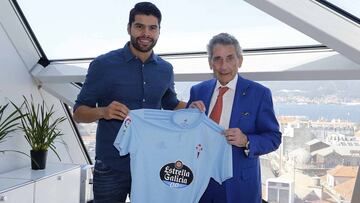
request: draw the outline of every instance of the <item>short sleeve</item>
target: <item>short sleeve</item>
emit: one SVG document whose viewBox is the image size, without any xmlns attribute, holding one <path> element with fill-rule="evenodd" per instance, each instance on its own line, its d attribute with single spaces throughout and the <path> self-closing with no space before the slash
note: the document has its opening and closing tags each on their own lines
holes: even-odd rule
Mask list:
<svg viewBox="0 0 360 203">
<path fill-rule="evenodd" d="M 115 149 L 116 148 L 119 152 L 120 156 L 123 156 L 128 154 L 129 153 L 135 153 L 137 149 L 137 131 L 135 125 L 136 125 L 131 117 L 131 112 L 128 117 L 125 118 L 114 142 Z"/>
<path fill-rule="evenodd" d="M 233 173 L 232 156 L 232 146 L 227 143 L 226 143 L 224 139 L 224 142 L 218 142 L 220 146 L 219 150 L 218 155 L 214 161 L 214 171 L 212 175 L 213 179 L 217 181 L 220 184 L 226 180 L 232 177 L 233 177 Z"/>
</svg>

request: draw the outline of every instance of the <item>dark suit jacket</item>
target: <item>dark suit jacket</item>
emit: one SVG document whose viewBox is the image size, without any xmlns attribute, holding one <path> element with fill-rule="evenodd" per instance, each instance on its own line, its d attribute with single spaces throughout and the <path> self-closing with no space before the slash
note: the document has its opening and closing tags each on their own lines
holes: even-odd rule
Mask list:
<svg viewBox="0 0 360 203">
<path fill-rule="evenodd" d="M 281 133 L 279 130 L 279 125 L 274 114 L 271 91 L 267 88 L 258 83 L 245 79 L 239 76 L 236 88 L 229 127 L 232 128 L 239 128 L 248 137 L 250 152 L 247 157 L 243 148 L 232 146 L 233 160 L 233 178 L 226 181 L 221 185 L 217 184 L 214 180 L 211 180 L 201 202 L 208 202 L 208 198 L 215 198 L 215 202 L 246 203 L 261 203 L 261 178 L 259 156 L 273 151 L 277 149 L 281 142 Z M 200 83 L 192 87 L 190 93 L 190 98 L 188 105 L 193 101 L 202 100 L 206 107 L 206 114 L 208 114 L 212 94 L 216 85 L 216 79 L 212 79 Z"/>
</svg>

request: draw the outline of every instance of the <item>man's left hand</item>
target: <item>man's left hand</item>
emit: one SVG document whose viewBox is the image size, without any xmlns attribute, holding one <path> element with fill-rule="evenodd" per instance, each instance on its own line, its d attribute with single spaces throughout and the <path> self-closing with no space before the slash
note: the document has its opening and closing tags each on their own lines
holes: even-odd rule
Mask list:
<svg viewBox="0 0 360 203">
<path fill-rule="evenodd" d="M 238 128 L 230 128 L 226 130 L 225 130 L 224 134 L 226 139 L 229 144 L 239 147 L 245 147 L 247 142 L 248 142 L 247 136 Z"/>
<path fill-rule="evenodd" d="M 203 101 L 200 100 L 192 102 L 189 106 L 191 108 L 196 108 L 200 110 L 201 112 L 205 112 L 206 110 L 205 103 L 204 105 Z"/>
</svg>

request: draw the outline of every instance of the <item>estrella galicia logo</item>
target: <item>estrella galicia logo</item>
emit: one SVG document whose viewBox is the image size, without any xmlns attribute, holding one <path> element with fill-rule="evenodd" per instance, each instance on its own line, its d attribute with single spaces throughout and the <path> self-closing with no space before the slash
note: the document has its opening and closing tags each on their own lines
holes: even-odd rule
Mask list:
<svg viewBox="0 0 360 203">
<path fill-rule="evenodd" d="M 193 179 L 193 173 L 190 168 L 185 165 L 179 160 L 174 163 L 171 163 L 167 164 L 161 168 L 160 173 L 160 177 L 163 182 L 170 187 L 175 188 L 183 188 L 191 184 L 191 183 Z"/>
</svg>

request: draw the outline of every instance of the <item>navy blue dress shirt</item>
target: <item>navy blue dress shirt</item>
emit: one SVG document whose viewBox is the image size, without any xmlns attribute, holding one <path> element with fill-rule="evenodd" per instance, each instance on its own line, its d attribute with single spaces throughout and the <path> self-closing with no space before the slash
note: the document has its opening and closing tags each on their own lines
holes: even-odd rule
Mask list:
<svg viewBox="0 0 360 203">
<path fill-rule="evenodd" d="M 131 53 L 128 42 L 122 49 L 115 50 L 95 58 L 90 64 L 86 78 L 80 93 L 77 98 L 74 110 L 81 105 L 85 105 L 91 107 L 103 107 L 107 106 L 113 101 L 117 101 L 122 103 L 132 110 L 144 108 L 157 109 L 167 109 L 172 110 L 178 105 L 179 101 L 176 96 L 174 88 L 174 82 L 173 69 L 172 65 L 153 53 L 145 63 Z M 98 124 L 96 138 L 96 159 L 102 160 L 104 163 L 114 169 L 121 170 L 129 170 L 129 156 L 120 157 L 119 153 L 113 145 L 115 139 L 123 121 L 99 119 Z"/>
</svg>

